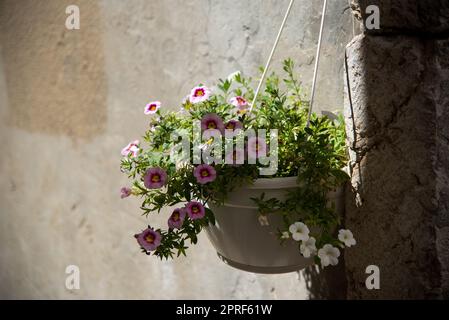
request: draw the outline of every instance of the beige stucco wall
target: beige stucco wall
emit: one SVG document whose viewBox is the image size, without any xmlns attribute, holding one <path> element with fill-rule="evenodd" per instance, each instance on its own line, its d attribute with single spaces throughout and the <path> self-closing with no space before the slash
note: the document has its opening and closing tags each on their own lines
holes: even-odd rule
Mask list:
<svg viewBox="0 0 449 320">
<path fill-rule="evenodd" d="M 289 299 L 308 298 L 305 284 L 296 273 L 281 275 L 255 275 L 234 270 L 220 262 L 205 236 L 201 237 L 200 244 L 189 251 L 189 257 L 163 263 L 141 254 L 132 235 L 146 227 L 147 220 L 140 216 L 138 199 L 121 200 L 117 190 L 128 181 L 119 171 L 120 149 L 130 140 L 141 136 L 148 121 L 141 110 L 148 99 L 160 99 L 166 107 L 175 108 L 192 86 L 200 81 L 213 86 L 213 80 L 238 70 L 252 75 L 266 58 L 288 2 L 270 0 L 246 1 L 102 0 L 2 0 L 0 4 L 0 144 L 2 148 L 0 161 L 0 298 L 193 298 L 285 298 Z M 352 26 L 346 0 L 330 2 L 317 95 L 317 108 L 329 110 L 341 109 L 343 102 L 342 77 L 342 56 L 344 46 L 352 36 Z M 292 57 L 302 66 L 301 73 L 305 86 L 309 88 L 319 20 L 320 1 L 297 0 L 275 57 L 274 67 L 279 69 L 279 58 Z M 70 31 L 65 28 L 65 7 L 70 4 L 80 5 L 82 29 Z M 65 287 L 65 267 L 71 264 L 79 265 L 81 272 L 81 290 L 68 291 Z M 166 215 L 156 216 L 156 224 L 166 222 Z"/>
</svg>

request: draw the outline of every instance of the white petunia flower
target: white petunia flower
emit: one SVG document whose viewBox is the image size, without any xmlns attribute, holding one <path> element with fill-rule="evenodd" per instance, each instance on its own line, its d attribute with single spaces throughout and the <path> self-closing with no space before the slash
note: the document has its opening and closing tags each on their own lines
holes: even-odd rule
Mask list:
<svg viewBox="0 0 449 320">
<path fill-rule="evenodd" d="M 282 232 L 281 238 L 284 239 L 288 239 L 290 236 L 289 232 L 287 231 L 283 231 L 285 232 Z"/>
<path fill-rule="evenodd" d="M 307 241 L 309 238 L 309 230 L 307 226 L 304 223 L 300 222 L 295 222 L 294 224 L 290 225 L 289 230 L 292 235 L 292 238 L 296 241 Z"/>
<path fill-rule="evenodd" d="M 329 265 L 333 265 L 334 266 L 338 264 L 338 257 L 340 256 L 340 252 L 339 249 L 329 244 L 325 244 L 318 252 L 318 255 L 321 261 L 321 266 L 325 267 Z"/>
<path fill-rule="evenodd" d="M 338 239 L 348 247 L 350 247 L 356 244 L 356 240 L 355 240 L 351 231 L 347 229 L 341 229 L 340 231 L 339 229 Z"/>
<path fill-rule="evenodd" d="M 307 241 L 303 241 L 301 245 L 300 246 L 300 251 L 302 255 L 306 258 L 308 258 L 316 254 L 317 250 L 315 243 L 316 243 L 316 239 L 314 237 L 310 237 Z"/>
<path fill-rule="evenodd" d="M 261 226 L 269 226 L 269 222 L 267 216 L 262 214 L 258 216 L 258 220 Z"/>
</svg>

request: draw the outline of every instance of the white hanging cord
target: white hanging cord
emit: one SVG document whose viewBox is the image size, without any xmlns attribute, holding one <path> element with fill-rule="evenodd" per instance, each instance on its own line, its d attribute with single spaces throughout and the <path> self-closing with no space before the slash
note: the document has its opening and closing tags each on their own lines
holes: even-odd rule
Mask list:
<svg viewBox="0 0 449 320">
<path fill-rule="evenodd" d="M 275 51 L 281 35 L 285 24 L 291 10 L 294 0 L 291 0 L 288 7 L 281 25 L 274 44 L 266 64 L 260 80 L 258 85 L 253 99 L 250 106 L 249 113 L 250 114 L 251 113 L 257 98 L 263 82 L 266 76 L 266 74 L 270 65 L 273 55 Z"/>
<path fill-rule="evenodd" d="M 315 59 L 315 64 L 313 78 L 310 103 L 307 120 L 307 125 L 305 126 L 309 127 L 313 104 L 314 100 L 316 83 L 317 76 L 319 63 L 321 47 L 322 37 L 325 19 L 326 8 L 327 6 L 327 0 L 324 0 L 320 29 L 318 43 Z"/>
</svg>

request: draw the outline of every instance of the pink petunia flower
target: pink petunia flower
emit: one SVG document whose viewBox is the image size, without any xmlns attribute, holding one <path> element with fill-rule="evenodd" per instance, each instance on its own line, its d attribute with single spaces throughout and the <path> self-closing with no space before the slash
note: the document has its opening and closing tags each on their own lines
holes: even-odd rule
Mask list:
<svg viewBox="0 0 449 320">
<path fill-rule="evenodd" d="M 245 155 L 244 150 L 240 148 L 235 148 L 232 152 L 228 152 L 225 156 L 225 164 L 232 165 L 239 165 L 244 163 Z"/>
<path fill-rule="evenodd" d="M 225 129 L 230 130 L 243 129 L 243 125 L 240 121 L 236 120 L 229 120 L 225 125 Z"/>
<path fill-rule="evenodd" d="M 139 234 L 137 234 L 134 236 L 137 240 L 138 244 L 147 252 L 156 250 L 159 245 L 160 245 L 161 241 L 161 234 L 157 231 L 153 230 L 150 226 L 149 228 L 145 230 Z"/>
<path fill-rule="evenodd" d="M 169 228 L 174 229 L 179 229 L 181 228 L 184 221 L 186 215 L 186 211 L 185 208 L 179 208 L 175 209 L 168 220 L 168 224 Z"/>
<path fill-rule="evenodd" d="M 192 202 L 187 203 L 186 208 L 185 206 L 188 215 L 190 218 L 190 219 L 194 220 L 203 218 L 205 215 L 205 209 L 203 205 L 199 202 L 195 201 L 190 201 Z"/>
<path fill-rule="evenodd" d="M 195 168 L 193 173 L 196 178 L 198 183 L 203 184 L 214 181 L 216 178 L 216 171 L 214 167 L 207 164 L 203 164 L 199 165 Z"/>
<path fill-rule="evenodd" d="M 230 103 L 236 107 L 240 108 L 242 107 L 246 107 L 248 106 L 248 102 L 244 98 L 240 96 L 237 96 L 230 99 Z"/>
<path fill-rule="evenodd" d="M 201 120 L 201 128 L 204 132 L 205 131 L 209 129 L 214 129 L 219 130 L 222 134 L 224 130 L 224 125 L 223 121 L 217 114 L 213 113 L 209 113 L 209 114 L 204 115 L 202 119 Z"/>
<path fill-rule="evenodd" d="M 211 92 L 210 89 L 204 86 L 200 86 L 193 88 L 189 97 L 189 101 L 193 104 L 194 104 L 208 100 Z"/>
<path fill-rule="evenodd" d="M 148 103 L 145 107 L 144 112 L 146 115 L 151 114 L 153 114 L 157 112 L 157 111 L 161 106 L 161 102 L 157 101 L 155 101 Z"/>
<path fill-rule="evenodd" d="M 166 184 L 167 180 L 167 173 L 162 169 L 158 167 L 148 169 L 145 173 L 144 180 L 144 184 L 146 188 L 151 189 L 157 189 L 162 187 Z"/>
<path fill-rule="evenodd" d="M 128 197 L 132 194 L 132 189 L 128 187 L 122 187 L 120 191 L 121 195 L 121 199 Z"/>
<path fill-rule="evenodd" d="M 137 156 L 137 155 L 139 151 L 139 140 L 135 140 L 135 141 L 130 142 L 127 146 L 122 149 L 121 154 L 123 156 L 127 156 L 131 155 L 133 157 Z"/>
<path fill-rule="evenodd" d="M 248 157 L 255 159 L 261 156 L 266 156 L 267 146 L 265 139 L 257 137 L 250 137 L 248 140 L 247 149 L 248 147 Z"/>
</svg>

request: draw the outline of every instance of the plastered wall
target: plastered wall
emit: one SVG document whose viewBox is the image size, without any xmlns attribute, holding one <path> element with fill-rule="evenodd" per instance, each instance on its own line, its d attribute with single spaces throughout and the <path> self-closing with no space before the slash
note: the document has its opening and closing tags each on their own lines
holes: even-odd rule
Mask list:
<svg viewBox="0 0 449 320">
<path fill-rule="evenodd" d="M 120 149 L 131 139 L 140 138 L 149 119 L 142 113 L 145 103 L 151 99 L 161 100 L 164 108 L 177 109 L 182 99 L 198 81 L 212 86 L 215 80 L 237 70 L 252 76 L 267 57 L 288 2 L 269 0 L 244 1 L 104 0 L 2 0 L 0 7 L 0 159 L 0 298 L 65 298 L 137 298 L 141 299 L 204 298 L 274 298 L 299 299 L 308 297 L 305 281 L 295 273 L 272 276 L 251 274 L 234 270 L 220 262 L 204 235 L 199 245 L 189 250 L 189 257 L 164 262 L 142 255 L 132 235 L 145 228 L 147 221 L 140 214 L 138 199 L 119 199 L 119 188 L 128 181 L 119 171 Z M 346 0 L 331 1 L 324 39 L 317 94 L 317 110 L 341 110 L 343 103 L 343 48 L 352 37 L 352 25 Z M 294 6 L 272 66 L 279 69 L 279 60 L 292 56 L 301 68 L 300 76 L 306 88 L 310 88 L 321 6 L 320 1 L 298 0 Z M 72 264 L 79 266 L 81 273 L 81 289 L 70 291 L 65 288 L 65 267 Z M 81 30 L 65 29 L 65 7 L 71 4 L 79 5 L 81 15 Z M 167 218 L 162 212 L 152 224 L 164 224 Z"/>
</svg>

